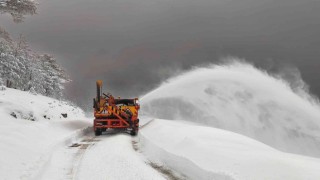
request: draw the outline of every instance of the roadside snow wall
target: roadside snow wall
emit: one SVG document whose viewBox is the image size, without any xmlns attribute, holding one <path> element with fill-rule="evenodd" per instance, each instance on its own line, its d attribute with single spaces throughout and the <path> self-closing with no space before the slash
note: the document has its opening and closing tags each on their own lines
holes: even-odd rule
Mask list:
<svg viewBox="0 0 320 180">
<path fill-rule="evenodd" d="M 152 162 L 174 170 L 190 179 L 217 180 L 247 180 L 264 179 L 281 180 L 285 179 L 296 180 L 307 179 L 312 180 L 316 180 L 320 179 L 320 160 L 315 158 L 286 153 L 281 152 L 273 148 L 262 143 L 239 134 L 219 129 L 192 124 L 188 122 L 156 119 L 144 127 L 139 131 L 140 149 L 145 156 Z"/>
</svg>

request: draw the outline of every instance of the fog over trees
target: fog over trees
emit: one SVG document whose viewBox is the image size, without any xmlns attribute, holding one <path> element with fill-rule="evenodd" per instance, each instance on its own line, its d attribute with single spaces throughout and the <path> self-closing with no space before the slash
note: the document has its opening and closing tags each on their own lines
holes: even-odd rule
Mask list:
<svg viewBox="0 0 320 180">
<path fill-rule="evenodd" d="M 36 14 L 36 9 L 37 9 L 35 1 L 31 0 L 0 0 L 0 13 L 3 14 L 8 13 L 12 16 L 13 20 L 13 21 L 17 23 L 22 22 L 26 15 L 32 15 Z"/>
<path fill-rule="evenodd" d="M 69 81 L 69 79 L 65 72 L 51 55 L 47 54 L 39 54 L 31 50 L 24 36 L 20 35 L 16 41 L 11 38 L 9 33 L 0 27 L 0 85 L 25 91 L 29 91 L 33 93 L 37 93 L 52 97 L 61 98 L 65 83 Z M 25 15 L 32 15 L 36 13 L 36 5 L 34 1 L 28 0 L 2 0 L 0 3 L 0 13 L 9 13 L 13 17 L 13 21 L 17 23 L 22 22 Z"/>
</svg>

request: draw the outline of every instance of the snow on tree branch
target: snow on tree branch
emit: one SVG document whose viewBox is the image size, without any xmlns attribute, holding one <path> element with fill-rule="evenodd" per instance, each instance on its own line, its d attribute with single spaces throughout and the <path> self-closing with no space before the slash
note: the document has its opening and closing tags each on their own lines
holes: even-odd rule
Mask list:
<svg viewBox="0 0 320 180">
<path fill-rule="evenodd" d="M 62 91 L 64 88 L 64 83 L 70 81 L 64 70 L 63 70 L 52 56 L 47 54 L 40 55 L 32 51 L 29 47 L 24 37 L 20 35 L 17 41 L 13 41 L 10 37 L 8 33 L 4 30 L 0 28 L 0 82 L 7 87 L 12 88 L 19 89 L 25 91 L 29 91 L 49 96 L 58 98 L 62 97 Z"/>
<path fill-rule="evenodd" d="M 0 0 L 0 13 L 2 14 L 9 13 L 12 17 L 14 22 L 18 23 L 22 22 L 26 15 L 32 15 L 36 14 L 37 7 L 37 3 L 32 0 Z"/>
</svg>

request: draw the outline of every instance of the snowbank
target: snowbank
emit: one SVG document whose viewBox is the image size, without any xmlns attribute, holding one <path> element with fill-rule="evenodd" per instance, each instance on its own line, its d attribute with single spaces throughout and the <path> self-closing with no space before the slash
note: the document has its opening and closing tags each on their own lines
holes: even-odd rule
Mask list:
<svg viewBox="0 0 320 180">
<path fill-rule="evenodd" d="M 162 164 L 179 172 L 192 179 L 219 179 L 230 180 L 228 179 L 247 180 L 264 179 L 281 180 L 285 179 L 296 180 L 304 179 L 315 180 L 320 179 L 320 159 L 313 158 L 281 152 L 257 141 L 241 135 L 227 131 L 214 128 L 201 126 L 183 122 L 156 119 L 151 123 L 145 126 L 140 132 L 140 147 L 142 151 L 148 158 L 154 162 Z"/>
<path fill-rule="evenodd" d="M 316 100 L 310 101 L 310 96 L 300 88 L 299 93 L 295 93 L 285 81 L 273 77 L 249 64 L 237 63 L 221 66 L 216 65 L 204 68 L 199 68 L 168 80 L 158 88 L 141 98 L 141 111 L 145 114 L 156 118 L 178 120 L 186 120 L 242 134 L 262 142 L 283 151 L 311 156 L 320 157 L 320 108 Z"/>
<path fill-rule="evenodd" d="M 54 148 L 60 143 L 66 143 L 79 134 L 85 128 L 91 125 L 90 121 L 85 121 L 84 114 L 82 110 L 65 102 L 39 95 L 34 95 L 29 93 L 7 88 L 0 92 L 0 155 L 0 173 L 1 179 L 29 179 L 35 177 L 40 170 L 42 166 L 48 159 Z M 65 113 L 68 116 L 65 118 Z"/>
</svg>

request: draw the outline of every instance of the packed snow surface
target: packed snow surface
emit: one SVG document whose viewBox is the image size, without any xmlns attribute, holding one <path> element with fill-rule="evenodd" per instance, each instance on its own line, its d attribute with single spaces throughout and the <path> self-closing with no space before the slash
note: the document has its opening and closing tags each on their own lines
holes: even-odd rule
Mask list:
<svg viewBox="0 0 320 180">
<path fill-rule="evenodd" d="M 287 82 L 269 75 L 269 74 L 256 68 L 252 65 L 238 62 L 234 62 L 227 65 L 213 65 L 208 67 L 198 68 L 168 80 L 159 87 L 144 96 L 141 100 L 142 107 L 141 112 L 151 117 L 175 120 L 186 120 L 238 133 L 255 139 L 271 146 L 279 150 L 317 157 L 320 157 L 320 109 L 316 100 L 309 100 L 312 98 L 300 88 L 299 93 L 294 92 Z"/>
<path fill-rule="evenodd" d="M 133 148 L 132 142 L 133 140 L 129 134 L 123 134 L 119 133 L 117 134 L 107 134 L 95 139 L 96 140 L 101 140 L 94 145 L 93 145 L 88 152 L 84 154 L 83 159 L 81 162 L 76 179 L 82 180 L 95 179 L 126 180 L 138 179 L 141 180 L 164 180 L 165 178 L 159 173 L 144 161 L 142 156 L 136 152 Z"/>
<path fill-rule="evenodd" d="M 35 95 L 25 92 L 8 88 L 3 88 L 0 92 L 0 155 L 0 173 L 1 179 L 7 180 L 16 179 L 34 179 L 44 167 L 45 163 L 49 160 L 52 153 L 58 144 L 62 144 L 69 140 L 74 135 L 77 130 L 84 128 L 90 125 L 85 119 L 84 114 L 82 110 L 65 102 L 39 95 Z M 61 114 L 67 114 L 66 118 Z"/>
<path fill-rule="evenodd" d="M 156 119 L 140 131 L 140 144 L 142 152 L 153 161 L 176 170 L 183 174 L 189 179 L 200 179 L 247 180 L 265 179 L 280 180 L 288 179 L 293 180 L 301 180 L 303 179 L 316 180 L 320 179 L 320 160 L 316 158 L 281 152 L 260 142 L 239 134 L 215 128 L 202 126 L 179 121 L 165 120 Z"/>
</svg>

